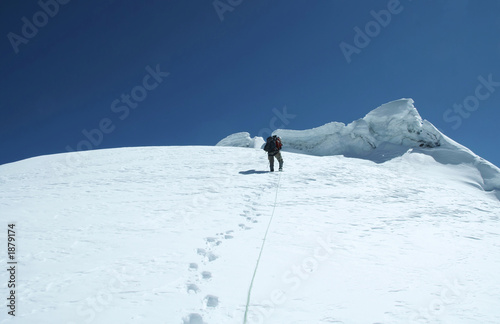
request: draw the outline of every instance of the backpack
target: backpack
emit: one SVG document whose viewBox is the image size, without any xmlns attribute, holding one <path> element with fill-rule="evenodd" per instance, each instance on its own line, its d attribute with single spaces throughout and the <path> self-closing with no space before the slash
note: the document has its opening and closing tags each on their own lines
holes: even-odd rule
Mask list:
<svg viewBox="0 0 500 324">
<path fill-rule="evenodd" d="M 266 144 L 264 148 L 265 151 L 269 152 L 273 152 L 281 150 L 282 146 L 282 144 L 281 140 L 278 136 L 274 135 L 267 138 Z"/>
<path fill-rule="evenodd" d="M 279 150 L 283 149 L 282 148 L 282 143 L 280 137 L 279 137 L 275 135 L 274 134 L 276 148 Z"/>
</svg>

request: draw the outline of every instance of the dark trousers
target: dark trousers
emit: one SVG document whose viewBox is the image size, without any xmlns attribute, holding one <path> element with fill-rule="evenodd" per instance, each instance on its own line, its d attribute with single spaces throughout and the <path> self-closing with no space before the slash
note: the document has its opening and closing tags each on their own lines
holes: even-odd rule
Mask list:
<svg viewBox="0 0 500 324">
<path fill-rule="evenodd" d="M 270 165 L 270 170 L 273 171 L 274 171 L 274 158 L 278 159 L 279 165 L 280 170 L 283 166 L 283 160 L 280 152 L 277 152 L 277 153 L 273 155 L 269 154 L 268 157 Z"/>
</svg>

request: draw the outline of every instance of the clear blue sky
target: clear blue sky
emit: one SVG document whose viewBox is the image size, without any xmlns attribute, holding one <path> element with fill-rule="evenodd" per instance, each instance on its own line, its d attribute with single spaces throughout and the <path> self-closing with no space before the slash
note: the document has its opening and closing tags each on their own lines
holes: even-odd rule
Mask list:
<svg viewBox="0 0 500 324">
<path fill-rule="evenodd" d="M 289 0 L 151 1 L 111 0 L 91 1 L 43 0 L 37 1 L 3 1 L 0 5 L 1 53 L 0 78 L 0 164 L 34 156 L 80 149 L 151 145 L 212 145 L 232 132 L 247 131 L 254 135 L 269 126 L 274 117 L 273 108 L 296 115 L 285 128 L 306 129 L 334 121 L 347 123 L 360 118 L 383 103 L 405 97 L 413 98 L 420 114 L 449 136 L 499 166 L 498 131 L 500 111 L 500 1 L 435 0 L 367 1 L 339 0 Z M 93 143 L 86 138 L 84 129 L 93 137 Z"/>
</svg>

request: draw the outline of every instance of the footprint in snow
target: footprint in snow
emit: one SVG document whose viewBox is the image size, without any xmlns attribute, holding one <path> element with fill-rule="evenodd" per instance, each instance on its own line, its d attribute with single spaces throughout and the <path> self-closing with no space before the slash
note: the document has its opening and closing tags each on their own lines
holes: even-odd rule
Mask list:
<svg viewBox="0 0 500 324">
<path fill-rule="evenodd" d="M 212 278 L 212 276 L 211 272 L 207 271 L 203 271 L 201 274 L 203 279 L 207 280 Z"/>
<path fill-rule="evenodd" d="M 197 250 L 197 254 L 202 256 L 208 259 L 209 262 L 211 262 L 217 259 L 219 257 L 217 256 L 211 252 L 204 250 L 206 249 L 198 248 Z"/>
<path fill-rule="evenodd" d="M 196 313 L 192 313 L 183 319 L 183 324 L 206 324 L 203 320 L 202 316 Z"/>
<path fill-rule="evenodd" d="M 218 306 L 219 302 L 218 297 L 213 295 L 207 295 L 204 300 L 205 300 L 206 306 L 209 307 L 213 308 Z"/>
<path fill-rule="evenodd" d="M 239 224 L 239 226 L 241 229 L 248 230 L 252 228 L 250 227 L 249 227 L 244 224 Z"/>
<path fill-rule="evenodd" d="M 196 284 L 187 284 L 187 292 L 190 293 L 195 293 L 195 294 L 199 292 L 200 292 L 200 290 Z"/>
<path fill-rule="evenodd" d="M 220 237 L 224 239 L 231 239 L 235 237 L 232 235 L 234 232 L 234 230 L 229 230 L 224 233 L 219 233 Z"/>
<path fill-rule="evenodd" d="M 254 223 L 255 223 L 259 222 L 251 217 L 247 217 L 247 221 Z"/>
<path fill-rule="evenodd" d="M 212 237 L 208 237 L 205 239 L 208 245 L 209 244 L 211 246 L 217 246 L 221 244 L 222 242 L 216 238 Z"/>
<path fill-rule="evenodd" d="M 207 258 L 209 262 L 215 261 L 215 260 L 219 257 L 214 254 L 210 252 L 208 254 L 207 252 L 206 258 Z"/>
</svg>

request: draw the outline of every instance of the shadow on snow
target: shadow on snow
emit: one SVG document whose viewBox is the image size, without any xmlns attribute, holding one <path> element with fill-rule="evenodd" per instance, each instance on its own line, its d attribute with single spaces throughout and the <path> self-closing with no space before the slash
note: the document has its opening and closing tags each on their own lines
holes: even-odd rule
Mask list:
<svg viewBox="0 0 500 324">
<path fill-rule="evenodd" d="M 244 171 L 240 171 L 239 174 L 247 175 L 256 174 L 262 174 L 269 173 L 269 171 L 259 171 L 252 169 L 253 170 Z"/>
</svg>

